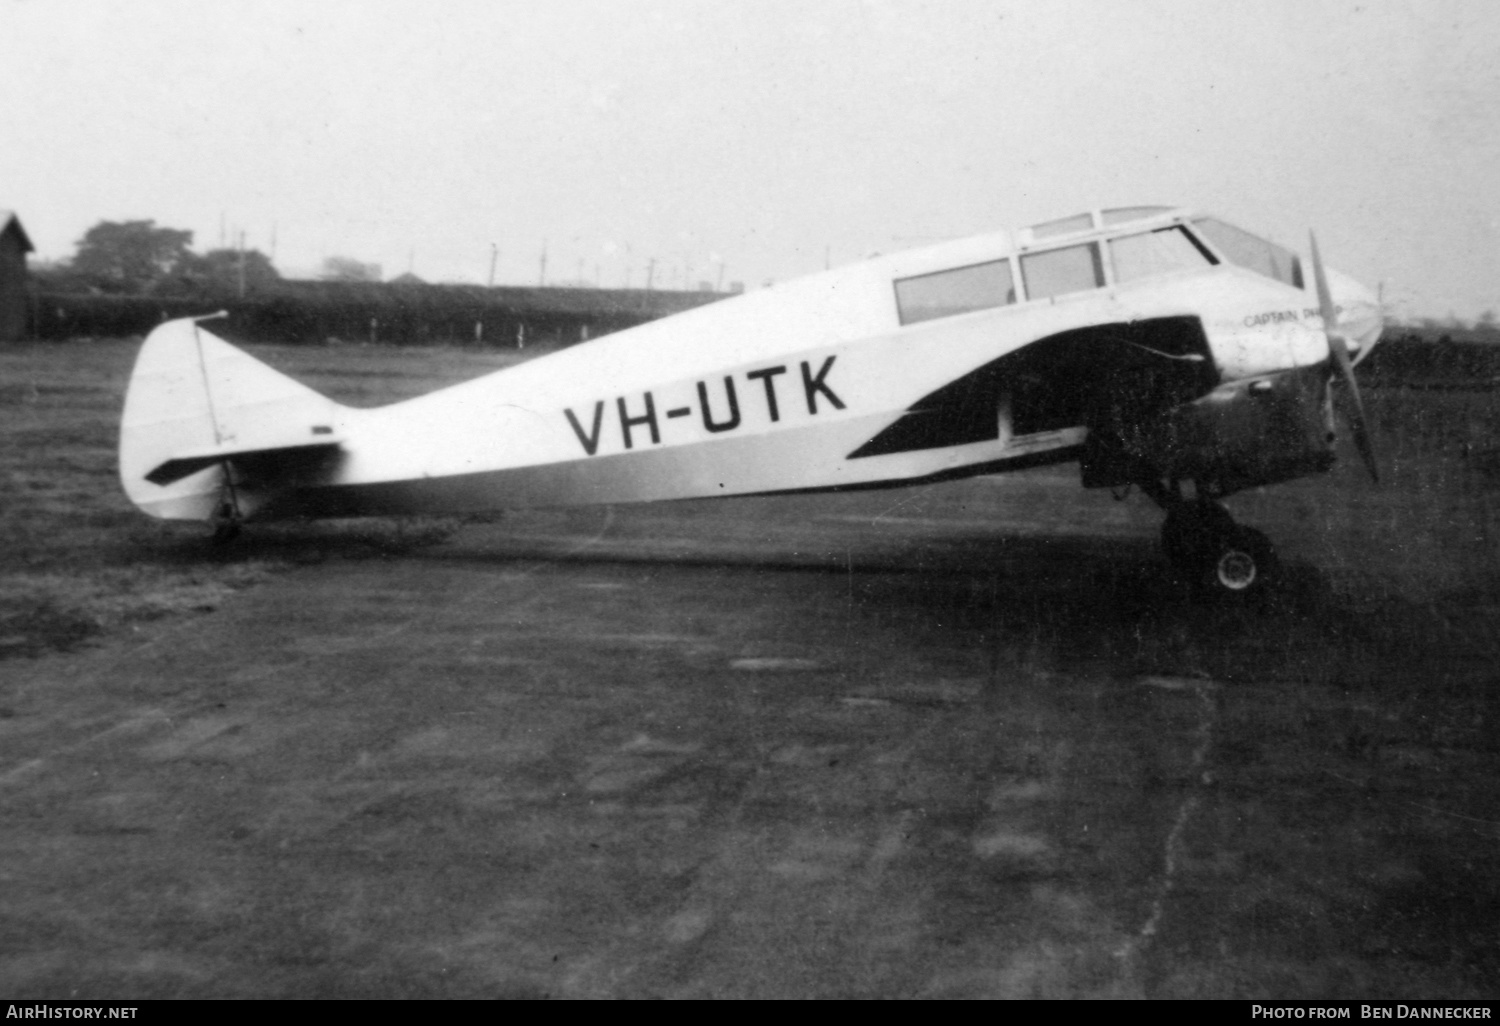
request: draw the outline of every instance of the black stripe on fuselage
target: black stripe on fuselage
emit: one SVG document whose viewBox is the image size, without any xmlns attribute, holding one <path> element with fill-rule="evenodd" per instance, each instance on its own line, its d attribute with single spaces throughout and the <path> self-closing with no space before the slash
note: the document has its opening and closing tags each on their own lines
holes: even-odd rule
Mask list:
<svg viewBox="0 0 1500 1026">
<path fill-rule="evenodd" d="M 900 418 L 848 455 L 855 459 L 998 440 L 1000 403 L 1011 401 L 1014 433 L 1020 435 L 1086 425 L 1100 398 L 1116 399 L 1136 408 L 1160 408 L 1196 398 L 1212 388 L 1218 377 L 1199 318 L 1178 316 L 1092 326 L 1045 337 L 982 366 L 918 400 Z"/>
</svg>

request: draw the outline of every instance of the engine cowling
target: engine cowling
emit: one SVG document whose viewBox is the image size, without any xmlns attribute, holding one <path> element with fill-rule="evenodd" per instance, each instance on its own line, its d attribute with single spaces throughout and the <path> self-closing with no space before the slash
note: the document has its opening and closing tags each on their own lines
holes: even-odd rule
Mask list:
<svg viewBox="0 0 1500 1026">
<path fill-rule="evenodd" d="M 1199 489 L 1220 496 L 1329 469 L 1335 461 L 1333 421 L 1326 366 L 1310 366 L 1221 384 L 1201 397 L 1132 422 L 1110 422 L 1107 412 L 1091 425 L 1082 462 L 1083 484 L 1096 487 L 1128 483 L 1146 477 L 1157 480 L 1193 480 Z"/>
</svg>

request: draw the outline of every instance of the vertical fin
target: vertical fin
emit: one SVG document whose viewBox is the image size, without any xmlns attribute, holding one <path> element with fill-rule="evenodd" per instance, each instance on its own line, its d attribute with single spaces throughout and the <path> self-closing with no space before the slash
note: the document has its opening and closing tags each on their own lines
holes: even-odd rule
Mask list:
<svg viewBox="0 0 1500 1026">
<path fill-rule="evenodd" d="M 213 520 L 227 481 L 226 460 L 236 454 L 336 442 L 342 407 L 232 346 L 191 319 L 163 323 L 146 339 L 137 357 L 127 391 L 120 433 L 120 477 L 127 496 L 142 510 L 161 519 Z M 152 480 L 153 473 L 165 463 L 189 459 L 203 461 L 202 468 L 160 484 Z"/>
</svg>

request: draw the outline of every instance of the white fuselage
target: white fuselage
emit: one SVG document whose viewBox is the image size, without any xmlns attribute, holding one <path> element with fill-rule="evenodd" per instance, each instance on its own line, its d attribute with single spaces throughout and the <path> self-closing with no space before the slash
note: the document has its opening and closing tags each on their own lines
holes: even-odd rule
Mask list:
<svg viewBox="0 0 1500 1026">
<path fill-rule="evenodd" d="M 850 458 L 853 453 L 938 389 L 1040 339 L 1088 326 L 1184 316 L 1200 318 L 1219 381 L 1230 381 L 1323 362 L 1329 356 L 1315 302 L 1302 290 L 1223 260 L 1117 281 L 1109 239 L 1187 222 L 1181 212 L 1168 212 L 1138 223 L 1039 242 L 1000 233 L 871 260 L 713 304 L 548 355 L 472 381 L 387 407 L 365 410 L 329 405 L 326 416 L 340 452 L 311 477 L 302 475 L 291 488 L 245 480 L 237 497 L 245 517 L 431 511 L 644 501 L 898 483 L 1025 464 L 1048 452 L 1064 455 L 1083 441 L 1082 424 L 1017 435 L 1004 408 L 996 409 L 996 437 L 958 444 Z M 894 282 L 1003 262 L 1015 282 L 1014 302 L 904 324 Z M 1028 255 L 1094 243 L 1103 283 L 1038 299 L 1026 295 Z M 156 515 L 201 517 L 223 471 L 214 466 L 155 493 L 126 479 L 132 498 Z M 1342 275 L 1333 282 L 1341 304 L 1373 304 L 1366 291 Z M 209 347 L 203 375 L 213 389 L 214 349 Z"/>
</svg>

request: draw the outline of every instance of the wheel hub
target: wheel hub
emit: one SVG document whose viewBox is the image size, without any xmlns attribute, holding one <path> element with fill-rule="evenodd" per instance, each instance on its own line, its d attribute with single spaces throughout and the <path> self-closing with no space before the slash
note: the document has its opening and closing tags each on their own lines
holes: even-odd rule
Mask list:
<svg viewBox="0 0 1500 1026">
<path fill-rule="evenodd" d="M 1235 548 L 1221 554 L 1216 565 L 1216 574 L 1220 585 L 1229 590 L 1237 592 L 1246 590 L 1254 584 L 1258 575 L 1258 569 L 1255 559 L 1250 553 Z"/>
</svg>

